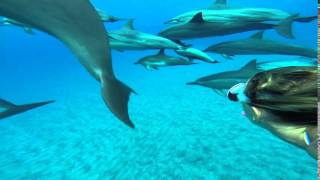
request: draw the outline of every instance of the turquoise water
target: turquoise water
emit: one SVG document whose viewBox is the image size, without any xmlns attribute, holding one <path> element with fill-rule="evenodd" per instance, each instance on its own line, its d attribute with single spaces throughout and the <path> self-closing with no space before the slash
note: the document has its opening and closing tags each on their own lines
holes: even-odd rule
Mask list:
<svg viewBox="0 0 320 180">
<path fill-rule="evenodd" d="M 54 99 L 56 103 L 10 118 L 0 122 L 0 179 L 291 179 L 317 179 L 317 163 L 304 151 L 282 141 L 265 130 L 254 125 L 241 115 L 242 110 L 239 104 L 233 103 L 205 88 L 186 86 L 185 83 L 210 74 L 239 68 L 251 59 L 269 60 L 295 58 L 284 56 L 240 56 L 231 61 L 214 54 L 210 55 L 224 63 L 208 64 L 202 63 L 194 66 L 165 68 L 158 71 L 151 72 L 133 63 L 143 56 L 151 54 L 155 51 L 113 53 L 114 70 L 118 77 L 136 91 L 139 95 L 132 95 L 129 105 L 130 116 L 138 128 L 134 130 L 127 128 L 114 117 L 105 106 L 100 96 L 100 86 L 84 69 L 64 45 L 52 37 L 37 31 L 35 36 L 31 36 L 14 27 L 0 27 L 0 49 L 1 53 L 0 80 L 1 84 L 0 97 L 19 104 Z M 183 12 L 206 6 L 212 2 L 209 0 L 198 2 L 187 0 L 172 1 L 168 0 L 157 1 L 145 0 L 139 2 L 132 0 L 97 0 L 93 2 L 96 6 L 117 16 L 136 18 L 136 29 L 155 34 L 165 27 L 163 22 Z M 276 8 L 303 15 L 315 15 L 317 3 L 311 0 L 295 2 L 288 0 L 260 2 L 252 0 L 238 1 L 234 0 L 229 3 L 236 6 L 242 6 Z M 317 22 L 303 24 L 295 23 L 294 30 L 297 40 L 289 40 L 279 37 L 273 30 L 266 32 L 266 37 L 287 42 L 300 44 L 316 49 Z M 186 41 L 201 49 L 209 45 L 225 40 L 244 38 L 250 36 L 253 32 L 230 36 Z M 107 24 L 107 30 L 118 29 L 124 23 Z"/>
</svg>

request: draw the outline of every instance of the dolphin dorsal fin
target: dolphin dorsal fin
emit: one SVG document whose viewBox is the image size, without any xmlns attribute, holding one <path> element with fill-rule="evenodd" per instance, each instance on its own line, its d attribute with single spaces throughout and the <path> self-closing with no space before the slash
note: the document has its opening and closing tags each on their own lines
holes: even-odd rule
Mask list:
<svg viewBox="0 0 320 180">
<path fill-rule="evenodd" d="M 243 71 L 250 71 L 258 69 L 257 68 L 257 59 L 253 59 L 255 60 L 252 60 L 243 67 L 240 69 Z"/>
<path fill-rule="evenodd" d="M 165 49 L 160 49 L 158 53 L 158 55 L 165 55 Z"/>
<path fill-rule="evenodd" d="M 215 0 L 212 5 L 207 8 L 210 9 L 222 9 L 226 7 L 227 5 L 227 0 Z"/>
<path fill-rule="evenodd" d="M 260 31 L 250 37 L 252 39 L 263 39 L 264 31 Z"/>
<path fill-rule="evenodd" d="M 125 29 L 131 30 L 135 30 L 133 23 L 134 25 L 134 19 L 131 19 L 127 21 L 127 23 L 122 27 Z"/>
<path fill-rule="evenodd" d="M 1 99 L 0 100 L 0 107 L 3 108 L 8 108 L 6 109 L 16 107 L 16 105 L 5 100 Z"/>
<path fill-rule="evenodd" d="M 190 21 L 192 23 L 202 23 L 206 21 L 203 19 L 203 15 L 202 12 L 200 12 L 195 15 L 193 17 Z"/>
</svg>

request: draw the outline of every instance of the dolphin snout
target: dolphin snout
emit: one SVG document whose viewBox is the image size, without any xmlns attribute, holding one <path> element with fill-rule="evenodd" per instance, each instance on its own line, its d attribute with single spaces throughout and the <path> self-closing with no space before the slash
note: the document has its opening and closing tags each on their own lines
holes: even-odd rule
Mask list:
<svg viewBox="0 0 320 180">
<path fill-rule="evenodd" d="M 190 82 L 185 84 L 189 85 L 199 85 L 199 83 L 197 82 Z"/>
</svg>

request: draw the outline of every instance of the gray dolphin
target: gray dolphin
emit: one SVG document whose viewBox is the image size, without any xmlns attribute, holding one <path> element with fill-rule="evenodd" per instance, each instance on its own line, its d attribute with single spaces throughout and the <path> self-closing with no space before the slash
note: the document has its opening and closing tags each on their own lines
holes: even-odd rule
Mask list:
<svg viewBox="0 0 320 180">
<path fill-rule="evenodd" d="M 112 58 L 106 31 L 102 22 L 94 7 L 86 0 L 74 0 L 70 1 L 64 0 L 2 0 L 0 4 L 0 16 L 7 17 L 31 26 L 47 33 L 55 37 L 64 43 L 76 56 L 80 62 L 95 79 L 101 83 L 102 95 L 105 102 L 112 112 L 127 125 L 133 128 L 134 126 L 129 117 L 128 112 L 128 102 L 130 94 L 133 91 L 127 86 L 116 79 L 112 67 Z"/>
<path fill-rule="evenodd" d="M 144 66 L 149 70 L 158 70 L 159 67 L 178 66 L 181 65 L 187 65 L 198 64 L 188 61 L 187 59 L 176 57 L 169 56 L 165 54 L 165 50 L 163 49 L 161 49 L 158 54 L 144 57 L 134 64 L 140 64 Z"/>
<path fill-rule="evenodd" d="M 240 83 L 245 82 L 250 78 L 260 71 L 257 66 L 257 61 L 256 59 L 251 61 L 239 70 L 223 72 L 222 73 L 218 73 L 208 76 L 199 79 L 193 82 L 187 83 L 187 85 L 198 85 L 206 87 L 213 89 L 216 93 L 222 95 L 226 95 L 225 91 L 229 89 L 233 86 Z"/>
<path fill-rule="evenodd" d="M 25 32 L 29 34 L 32 34 L 33 36 L 34 33 L 31 27 L 25 24 L 19 22 L 12 19 L 6 18 L 2 18 L 1 22 L 0 20 L 0 25 L 6 26 L 11 25 L 19 27 L 21 27 L 24 31 Z"/>
<path fill-rule="evenodd" d="M 118 30 L 110 31 L 109 34 L 110 44 L 111 48 L 119 51 L 132 50 L 137 50 L 158 49 L 180 49 L 182 46 L 166 38 L 146 33 L 141 32 L 136 30 L 135 29 L 133 25 L 133 19 L 130 19 L 125 25 L 122 29 Z"/>
<path fill-rule="evenodd" d="M 189 22 L 195 15 L 201 12 L 203 15 L 203 19 L 208 22 L 215 22 L 236 21 L 264 22 L 271 21 L 280 21 L 286 19 L 293 15 L 282 10 L 277 9 L 261 8 L 230 8 L 227 4 L 226 0 L 217 0 L 209 8 L 198 10 L 190 11 L 177 16 L 165 22 L 165 24 L 177 24 Z M 300 22 L 309 22 L 317 19 L 317 16 L 313 16 L 305 17 L 297 16 L 293 21 Z"/>
<path fill-rule="evenodd" d="M 50 101 L 40 102 L 29 104 L 20 105 L 16 105 L 3 99 L 0 99 L 0 109 L 4 109 L 4 111 L 0 111 L 0 120 L 5 118 L 19 114 L 30 110 L 35 108 L 49 104 L 54 102 L 55 101 Z"/>
<path fill-rule="evenodd" d="M 214 90 L 217 93 L 221 95 L 226 95 L 226 91 L 235 85 L 240 83 L 244 83 L 248 81 L 251 77 L 260 72 L 280 68 L 291 66 L 307 66 L 312 67 L 317 65 L 317 61 L 315 60 L 290 59 L 288 60 L 277 60 L 257 62 L 258 60 L 254 59 L 238 70 L 222 72 L 223 73 L 218 73 L 208 76 L 199 79 L 193 82 L 187 83 L 187 85 L 198 85 L 210 88 Z"/>
<path fill-rule="evenodd" d="M 223 20 L 211 22 L 205 20 L 202 12 L 198 12 L 200 13 L 195 14 L 191 20 L 187 22 L 178 24 L 167 28 L 159 33 L 159 35 L 173 40 L 192 39 L 197 38 L 201 38 L 213 36 L 220 36 L 233 34 L 256 30 L 263 30 L 274 29 L 281 35 L 288 38 L 294 38 L 292 31 L 292 24 L 297 15 L 291 16 L 283 20 L 279 23 L 271 22 L 261 22 L 249 21 L 227 20 Z"/>
<path fill-rule="evenodd" d="M 234 87 L 229 91 L 228 96 L 230 100 L 242 103 L 245 115 L 255 124 L 270 131 L 271 133 L 285 141 L 303 149 L 307 151 L 313 158 L 317 159 L 318 132 L 317 129 L 317 82 L 318 72 L 316 66 L 310 67 L 296 67 L 292 66 L 259 73 L 252 78 L 245 84 L 241 84 Z"/>
<path fill-rule="evenodd" d="M 204 52 L 212 52 L 220 54 L 224 56 L 229 57 L 236 55 L 269 55 L 273 54 L 286 55 L 291 55 L 307 57 L 312 58 L 317 58 L 317 51 L 315 50 L 296 45 L 292 45 L 279 42 L 270 40 L 263 39 L 263 31 L 262 31 L 255 34 L 249 38 L 239 40 L 224 42 L 208 47 Z"/>
</svg>

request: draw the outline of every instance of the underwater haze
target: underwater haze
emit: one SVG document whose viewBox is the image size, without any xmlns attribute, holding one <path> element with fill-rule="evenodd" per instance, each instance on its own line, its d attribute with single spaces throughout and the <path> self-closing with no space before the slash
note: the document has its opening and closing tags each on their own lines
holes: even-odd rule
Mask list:
<svg viewBox="0 0 320 180">
<path fill-rule="evenodd" d="M 292 56 L 264 55 L 237 56 L 232 60 L 227 60 L 216 54 L 209 55 L 222 63 L 216 64 L 201 63 L 191 66 L 166 67 L 158 71 L 150 71 L 134 63 L 144 56 L 155 54 L 158 50 L 120 52 L 112 50 L 113 67 L 118 78 L 138 93 L 132 95 L 129 104 L 129 114 L 137 128 L 130 129 L 118 120 L 105 105 L 101 97 L 100 86 L 81 65 L 72 53 L 58 40 L 42 32 L 36 30 L 34 35 L 29 35 L 18 27 L 8 26 L 0 26 L 0 98 L 19 104 L 50 100 L 55 100 L 55 103 L 0 121 L 0 179 L 175 179 L 284 179 L 297 180 L 304 179 L 313 180 L 317 179 L 317 162 L 304 151 L 275 137 L 268 131 L 253 124 L 241 114 L 243 110 L 240 104 L 234 103 L 206 88 L 185 85 L 197 78 L 220 72 L 238 69 L 251 60 L 283 60 L 304 58 Z M 93 0 L 92 3 L 98 8 L 115 16 L 135 19 L 135 29 L 155 35 L 168 26 L 164 22 L 184 12 L 207 7 L 214 1 L 210 0 L 195 1 L 191 0 Z M 228 0 L 228 6 L 241 7 L 253 7 L 281 9 L 292 14 L 298 13 L 302 16 L 317 16 L 317 2 L 313 0 L 296 1 L 284 0 L 259 1 L 255 0 Z M 296 39 L 287 39 L 278 35 L 274 30 L 266 31 L 265 38 L 304 46 L 313 49 L 317 49 L 317 20 L 309 23 L 294 23 L 293 30 Z M 189 40 L 183 41 L 201 50 L 213 44 L 230 40 L 243 39 L 252 36 L 256 31 L 251 31 L 233 35 Z M 126 21 L 105 24 L 108 31 L 121 28 Z M 168 54 L 175 55 L 169 49 Z"/>
</svg>

